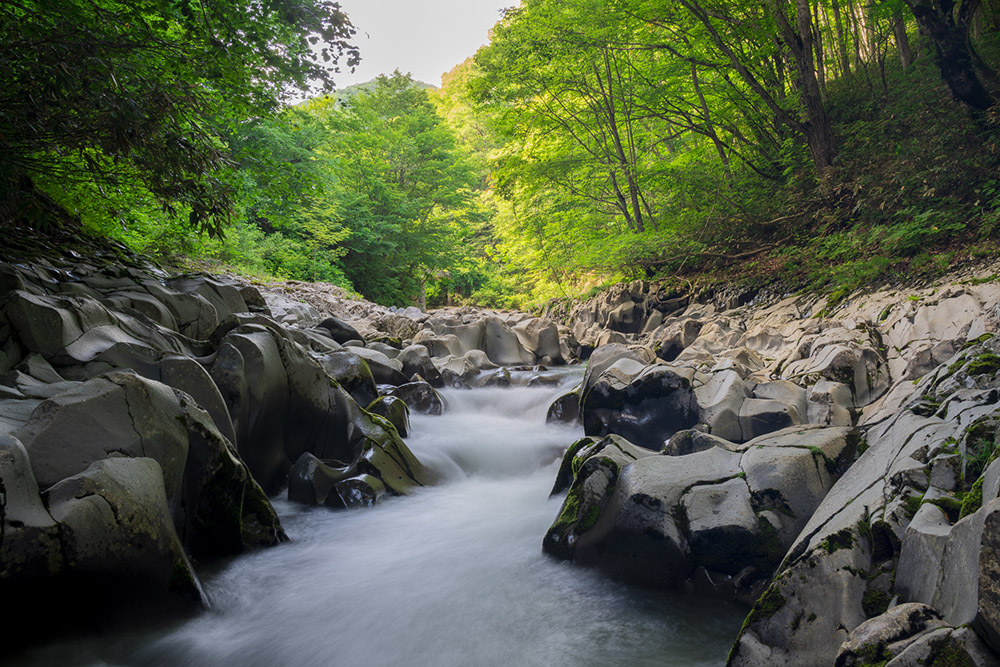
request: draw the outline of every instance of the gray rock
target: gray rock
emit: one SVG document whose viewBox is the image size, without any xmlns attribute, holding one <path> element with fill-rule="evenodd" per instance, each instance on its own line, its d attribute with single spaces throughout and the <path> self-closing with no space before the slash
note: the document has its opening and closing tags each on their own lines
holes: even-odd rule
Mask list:
<svg viewBox="0 0 1000 667">
<path fill-rule="evenodd" d="M 733 451 L 737 449 L 735 444 L 716 436 L 693 429 L 676 432 L 665 445 L 660 453 L 670 456 L 682 456 L 710 449 L 716 447 Z"/>
<path fill-rule="evenodd" d="M 491 361 L 497 364 L 506 366 L 529 365 L 535 363 L 535 356 L 521 346 L 519 339 L 512 329 L 500 319 L 495 317 L 486 317 L 483 348 Z"/>
<path fill-rule="evenodd" d="M 896 656 L 917 636 L 944 626 L 939 613 L 930 606 L 920 603 L 906 603 L 891 608 L 884 613 L 862 623 L 850 633 L 848 640 L 840 647 L 834 663 L 836 667 L 858 667 L 869 665 L 878 660 Z"/>
<path fill-rule="evenodd" d="M 971 667 L 996 667 L 1000 662 L 996 654 L 969 628 L 941 628 L 922 635 L 908 645 L 895 657 L 886 663 L 886 667 L 918 667 L 960 665 Z"/>
<path fill-rule="evenodd" d="M 406 403 L 401 399 L 395 396 L 385 395 L 387 396 L 381 396 L 371 403 L 366 409 L 385 418 L 394 426 L 401 437 L 405 437 L 409 435 L 410 428 L 409 421 L 409 409 Z"/>
<path fill-rule="evenodd" d="M 852 426 L 851 404 L 852 400 L 850 389 L 847 385 L 827 380 L 821 380 L 808 389 L 807 422 L 813 424 L 820 424 L 832 426 Z"/>
<path fill-rule="evenodd" d="M 739 418 L 740 427 L 743 440 L 748 440 L 792 426 L 801 422 L 797 421 L 798 413 L 794 407 L 778 401 L 769 399 L 748 398 L 741 403 Z"/>
<path fill-rule="evenodd" d="M 175 531 L 163 484 L 164 475 L 156 461 L 148 458 L 112 458 L 95 462 L 84 471 L 53 486 L 45 494 L 52 516 L 60 525 L 65 556 L 72 577 L 97 584 L 117 581 L 117 589 L 150 601 L 166 595 L 183 596 L 196 603 L 203 603 L 201 588 Z"/>
<path fill-rule="evenodd" d="M 784 552 L 774 528 L 755 514 L 747 482 L 739 477 L 719 483 L 697 485 L 685 494 L 682 501 L 687 521 L 688 548 L 691 561 L 711 571 L 731 575 L 739 573 L 749 566 L 768 573 L 780 560 Z"/>
<path fill-rule="evenodd" d="M 375 379 L 367 362 L 349 350 L 332 351 L 316 358 L 324 370 L 360 404 L 369 405 L 378 395 Z"/>
<path fill-rule="evenodd" d="M 363 340 L 361 334 L 352 326 L 346 322 L 336 317 L 330 316 L 319 322 L 317 326 L 327 330 L 334 341 L 343 345 L 349 341 L 356 340 Z"/>
<path fill-rule="evenodd" d="M 562 352 L 560 346 L 560 338 L 557 326 L 551 321 L 538 318 L 531 318 L 517 324 L 512 328 L 522 347 L 537 358 L 548 357 L 554 361 L 562 362 Z"/>
<path fill-rule="evenodd" d="M 55 521 L 42 503 L 37 483 L 31 469 L 27 453 L 20 441 L 10 435 L 0 436 L 0 518 L 3 528 L 0 543 L 0 581 L 8 582 L 29 581 L 58 574 L 65 566 L 60 540 L 60 531 Z"/>
<path fill-rule="evenodd" d="M 907 527 L 902 541 L 896 575 L 895 590 L 906 600 L 930 603 L 934 598 L 941 569 L 941 560 L 951 527 L 943 511 L 934 504 L 926 503 L 920 507 Z"/>
<path fill-rule="evenodd" d="M 426 382 L 410 382 L 391 389 L 389 395 L 401 398 L 410 409 L 424 414 L 435 415 L 443 414 L 444 402 L 439 393 Z"/>
<path fill-rule="evenodd" d="M 711 374 L 709 381 L 696 387 L 695 391 L 699 409 L 699 421 L 707 426 L 709 432 L 721 438 L 735 442 L 742 442 L 744 438 L 740 422 L 740 414 L 743 403 L 750 395 L 750 391 L 738 373 L 732 370 L 723 370 Z"/>
<path fill-rule="evenodd" d="M 633 378 L 611 368 L 604 372 L 583 395 L 581 412 L 586 435 L 602 436 L 615 433 L 638 445 L 659 450 L 674 432 L 692 427 L 697 421 L 698 408 L 690 377 L 682 374 L 684 369 L 674 369 L 659 365 L 647 367 Z"/>
</svg>

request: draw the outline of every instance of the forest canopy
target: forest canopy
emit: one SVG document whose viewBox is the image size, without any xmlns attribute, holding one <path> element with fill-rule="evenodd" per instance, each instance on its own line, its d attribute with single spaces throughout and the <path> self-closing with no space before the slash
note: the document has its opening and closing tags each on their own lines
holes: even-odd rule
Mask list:
<svg viewBox="0 0 1000 667">
<path fill-rule="evenodd" d="M 251 274 L 334 282 L 385 304 L 472 302 L 500 306 L 529 306 L 622 279 L 649 278 L 666 281 L 782 280 L 789 286 L 827 286 L 836 294 L 895 272 L 940 272 L 956 261 L 996 253 L 1000 203 L 996 101 L 999 10 L 996 0 L 764 0 L 526 0 L 504 12 L 486 47 L 445 75 L 439 91 L 398 72 L 354 88 L 332 91 L 337 69 L 358 63 L 353 27 L 336 3 L 320 0 L 278 0 L 250 3 L 215 0 L 150 0 L 124 5 L 107 0 L 19 1 L 0 7 L 0 60 L 9 81 L 0 94 L 0 214 L 30 221 L 40 202 L 55 201 L 88 226 L 152 254 L 217 260 Z"/>
</svg>

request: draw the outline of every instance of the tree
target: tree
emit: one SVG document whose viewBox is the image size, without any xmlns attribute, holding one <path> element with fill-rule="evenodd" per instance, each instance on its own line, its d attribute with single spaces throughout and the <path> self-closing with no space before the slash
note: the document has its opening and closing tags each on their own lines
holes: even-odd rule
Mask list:
<svg viewBox="0 0 1000 667">
<path fill-rule="evenodd" d="M 981 0 L 905 0 L 922 29 L 929 35 L 935 46 L 937 62 L 942 76 L 955 98 L 976 112 L 984 111 L 994 105 L 996 100 L 985 88 L 976 71 L 977 57 L 971 44 L 970 29 L 974 15 L 981 5 Z"/>
<path fill-rule="evenodd" d="M 222 178 L 221 170 L 231 164 L 224 138 L 237 123 L 271 114 L 292 89 L 332 88 L 331 67 L 345 58 L 348 67 L 358 63 L 358 52 L 348 41 L 355 31 L 337 3 L 325 0 L 136 0 L 122 3 L 115 0 L 11 0 L 0 5 L 0 71 L 4 72 L 5 84 L 0 91 L 0 203 L 12 209 L 34 175 L 43 174 L 53 183 L 91 182 L 98 190 L 141 187 L 151 193 L 168 212 L 186 211 L 190 224 L 211 233 L 220 232 L 234 205 L 232 184 Z"/>
<path fill-rule="evenodd" d="M 316 153 L 327 165 L 326 186 L 333 210 L 350 234 L 340 243 L 346 251 L 342 261 L 344 271 L 356 289 L 370 299 L 385 303 L 406 303 L 417 297 L 425 280 L 450 267 L 455 256 L 455 242 L 463 221 L 457 213 L 470 205 L 476 177 L 455 145 L 455 139 L 435 110 L 425 89 L 418 87 L 408 75 L 379 76 L 370 90 L 360 92 L 343 101 L 329 97 L 309 103 L 305 109 L 323 124 L 326 134 Z"/>
</svg>

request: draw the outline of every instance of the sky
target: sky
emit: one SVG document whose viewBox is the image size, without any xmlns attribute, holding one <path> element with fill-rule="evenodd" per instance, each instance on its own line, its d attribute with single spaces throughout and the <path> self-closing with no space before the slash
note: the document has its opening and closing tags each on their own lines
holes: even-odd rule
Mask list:
<svg viewBox="0 0 1000 667">
<path fill-rule="evenodd" d="M 380 74 L 391 74 L 394 69 L 411 73 L 415 79 L 437 86 L 441 86 L 441 75 L 474 54 L 479 47 L 487 43 L 489 29 L 500 19 L 500 9 L 519 4 L 519 0 L 338 0 L 358 31 L 354 42 L 361 50 L 362 62 L 353 75 L 345 71 L 334 77 L 337 89 L 369 80 Z"/>
</svg>

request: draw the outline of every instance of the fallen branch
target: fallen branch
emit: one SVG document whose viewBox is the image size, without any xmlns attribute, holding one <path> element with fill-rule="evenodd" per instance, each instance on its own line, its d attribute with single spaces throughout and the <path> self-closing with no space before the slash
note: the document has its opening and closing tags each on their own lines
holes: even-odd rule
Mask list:
<svg viewBox="0 0 1000 667">
<path fill-rule="evenodd" d="M 690 257 L 695 257 L 715 259 L 734 260 L 744 259 L 755 256 L 761 253 L 775 248 L 779 246 L 782 242 L 776 242 L 761 246 L 756 249 L 736 254 L 728 254 L 705 251 L 681 254 L 662 259 L 649 261 L 641 261 L 636 263 L 642 266 L 649 267 L 665 265 L 678 260 L 686 259 Z"/>
</svg>

